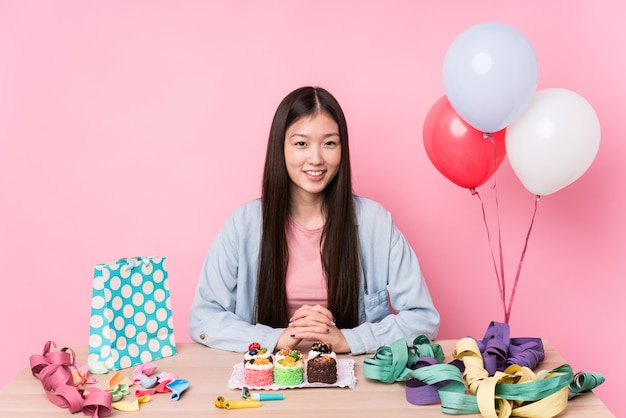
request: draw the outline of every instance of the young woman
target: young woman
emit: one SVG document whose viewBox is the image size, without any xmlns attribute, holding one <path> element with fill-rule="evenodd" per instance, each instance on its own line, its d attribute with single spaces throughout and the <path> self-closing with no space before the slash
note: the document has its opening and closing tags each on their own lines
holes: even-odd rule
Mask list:
<svg viewBox="0 0 626 418">
<path fill-rule="evenodd" d="M 262 181 L 262 197 L 241 206 L 231 215 L 212 245 L 204 264 L 189 317 L 190 334 L 195 341 L 215 348 L 244 352 L 253 341 L 268 349 L 294 347 L 304 340 L 319 340 L 331 343 L 335 351 L 355 354 L 370 353 L 403 337 L 409 345 L 419 334 L 434 338 L 439 328 L 439 315 L 433 304 L 414 252 L 394 223 L 388 211 L 376 202 L 353 194 L 347 126 L 341 106 L 329 92 L 319 87 L 302 87 L 288 94 L 279 105 L 271 126 Z"/>
</svg>

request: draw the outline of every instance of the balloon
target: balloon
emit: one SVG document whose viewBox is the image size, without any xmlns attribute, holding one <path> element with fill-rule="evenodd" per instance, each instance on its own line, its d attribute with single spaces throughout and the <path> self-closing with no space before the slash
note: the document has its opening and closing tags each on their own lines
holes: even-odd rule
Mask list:
<svg viewBox="0 0 626 418">
<path fill-rule="evenodd" d="M 459 186 L 470 189 L 476 188 L 488 180 L 498 168 L 505 156 L 505 131 L 496 132 L 485 138 L 483 133 L 470 126 L 456 113 L 446 96 L 443 96 L 433 105 L 426 116 L 423 131 L 423 140 L 428 157 L 436 168 L 448 179 Z"/>
<path fill-rule="evenodd" d="M 535 195 L 544 196 L 555 192 L 575 181 L 588 169 L 598 152 L 600 140 L 600 126 L 598 118 L 592 106 L 580 95 L 567 89 L 551 88 L 537 92 L 529 106 L 516 121 L 506 128 L 505 142 L 510 163 L 514 172 L 526 188 Z"/>
<path fill-rule="evenodd" d="M 469 28 L 458 36 L 449 47 L 445 56 L 443 67 L 443 78 L 446 95 L 457 113 L 474 128 L 484 132 L 495 132 L 505 128 L 516 119 L 530 102 L 537 87 L 538 73 L 537 59 L 533 48 L 529 41 L 517 30 L 507 25 L 499 23 L 483 23 Z"/>
</svg>

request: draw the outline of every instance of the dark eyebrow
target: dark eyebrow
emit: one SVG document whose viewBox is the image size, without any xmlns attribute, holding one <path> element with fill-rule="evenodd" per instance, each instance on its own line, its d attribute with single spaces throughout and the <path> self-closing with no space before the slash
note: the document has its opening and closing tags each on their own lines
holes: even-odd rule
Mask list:
<svg viewBox="0 0 626 418">
<path fill-rule="evenodd" d="M 309 135 L 304 134 L 295 132 L 291 136 L 290 134 L 290 138 L 296 137 L 309 138 Z M 335 132 L 333 133 L 328 133 L 323 136 L 323 138 L 327 138 L 336 136 L 340 136 L 339 133 Z"/>
</svg>

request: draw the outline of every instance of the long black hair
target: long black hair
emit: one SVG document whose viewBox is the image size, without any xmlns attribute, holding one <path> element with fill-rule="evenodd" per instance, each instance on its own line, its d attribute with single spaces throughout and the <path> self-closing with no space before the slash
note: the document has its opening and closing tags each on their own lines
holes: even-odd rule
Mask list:
<svg viewBox="0 0 626 418">
<path fill-rule="evenodd" d="M 286 131 L 296 120 L 324 112 L 331 116 L 338 125 L 341 150 L 341 159 L 337 175 L 325 188 L 323 206 L 325 221 L 322 236 L 321 260 L 327 283 L 328 309 L 333 313 L 337 327 L 350 328 L 358 325 L 358 311 L 360 268 L 360 253 L 354 207 L 347 125 L 343 111 L 335 98 L 325 89 L 318 87 L 301 87 L 288 94 L 278 106 L 273 119 L 268 140 L 262 185 L 262 233 L 255 306 L 256 322 L 275 327 L 287 326 L 288 320 L 288 303 L 285 284 L 289 257 L 287 245 L 286 230 L 289 216 L 290 180 L 285 164 L 284 145 Z"/>
</svg>

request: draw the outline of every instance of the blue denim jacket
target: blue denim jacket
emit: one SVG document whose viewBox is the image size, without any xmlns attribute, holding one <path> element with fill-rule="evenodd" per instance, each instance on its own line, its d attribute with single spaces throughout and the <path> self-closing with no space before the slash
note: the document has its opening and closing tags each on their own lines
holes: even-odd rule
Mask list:
<svg viewBox="0 0 626 418">
<path fill-rule="evenodd" d="M 416 336 L 425 335 L 432 339 L 438 332 L 440 317 L 434 306 L 414 251 L 393 222 L 390 213 L 380 204 L 370 199 L 354 196 L 361 251 L 361 295 L 359 303 L 359 325 L 351 329 L 341 329 L 353 354 L 373 353 L 382 345 L 388 345 L 403 337 L 410 346 Z M 237 208 L 228 219 L 212 245 L 205 260 L 189 315 L 189 331 L 193 340 L 211 347 L 232 351 L 245 352 L 250 342 L 259 342 L 262 346 L 273 350 L 283 329 L 252 323 L 253 319 L 261 229 L 261 201 L 257 199 Z"/>
</svg>

